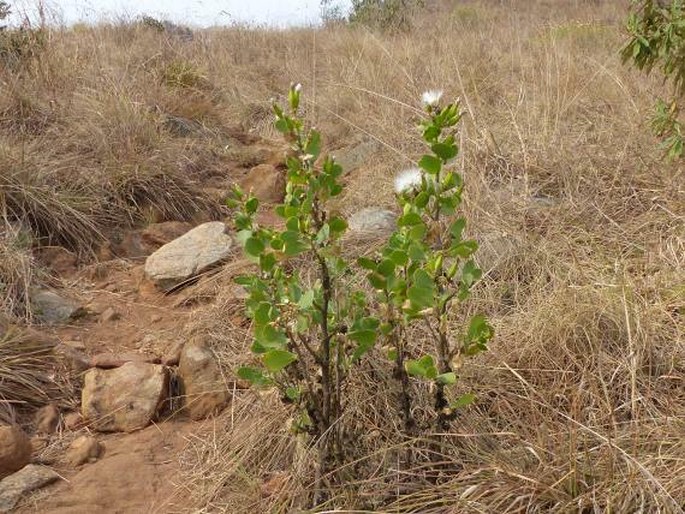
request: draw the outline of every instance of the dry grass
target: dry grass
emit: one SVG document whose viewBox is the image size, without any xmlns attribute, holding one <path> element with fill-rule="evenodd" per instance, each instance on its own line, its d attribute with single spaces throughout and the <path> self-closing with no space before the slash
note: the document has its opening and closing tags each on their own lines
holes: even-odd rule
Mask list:
<svg viewBox="0 0 685 514">
<path fill-rule="evenodd" d="M 50 221 L 28 223 L 38 237 L 58 237 L 49 213 L 57 212 L 70 231 L 91 239 L 113 227 L 158 218 L 189 218 L 208 207 L 205 187 L 217 188 L 252 162 L 234 128 L 273 138 L 268 103 L 294 80 L 304 83 L 308 115 L 336 150 L 360 139 L 378 140 L 380 150 L 367 165 L 350 174 L 341 207 L 345 212 L 371 205 L 393 205 L 391 177 L 423 151 L 415 131 L 417 98 L 426 88 L 441 87 L 448 96 L 461 96 L 466 114 L 461 131 L 461 169 L 467 181 L 466 209 L 472 234 L 484 243 L 479 257 L 486 272 L 470 303 L 454 316 L 455 329 L 470 312 L 486 311 L 498 331 L 490 352 L 462 371 L 462 388 L 477 391 L 479 400 L 456 421 L 439 472 L 430 466 L 425 442 L 403 440 L 387 392 L 389 381 L 378 355 L 369 358 L 355 385 L 359 391 L 343 422 L 359 458 L 349 469 L 349 480 L 322 510 L 345 512 L 682 512 L 685 501 L 685 197 L 682 163 L 664 163 L 645 122 L 661 83 L 623 68 L 616 53 L 622 42 L 623 2 L 560 1 L 500 2 L 445 2 L 440 17 L 418 18 L 411 32 L 384 34 L 342 27 L 280 31 L 237 27 L 199 33 L 190 43 L 130 24 L 52 33 L 47 49 L 21 70 L 0 70 L 0 143 L 13 167 L 0 167 L 4 194 L 20 177 L 27 192 L 10 216 Z M 189 510 L 209 512 L 292 512 L 306 507 L 313 475 L 311 448 L 290 438 L 285 425 L 290 413 L 276 399 L 239 391 L 232 408 L 219 418 L 211 438 L 193 440 L 188 465 Z M 230 287 L 210 307 L 200 307 L 193 330 L 203 330 L 221 350 L 227 371 L 248 360 L 249 335 Z M 190 132 L 180 136 L 176 116 L 192 121 Z M 418 457 L 410 468 L 401 465 L 407 447 Z M 212 277 L 211 298 L 218 280 L 230 280 L 230 272 Z M 416 333 L 417 353 L 426 334 Z M 83 245 L 72 238 L 63 244 Z"/>
</svg>

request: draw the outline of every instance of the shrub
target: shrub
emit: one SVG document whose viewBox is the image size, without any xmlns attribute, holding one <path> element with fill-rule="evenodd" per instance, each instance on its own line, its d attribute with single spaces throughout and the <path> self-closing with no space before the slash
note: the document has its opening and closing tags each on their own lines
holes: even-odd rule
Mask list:
<svg viewBox="0 0 685 514">
<path fill-rule="evenodd" d="M 454 304 L 464 301 L 481 273 L 471 258 L 478 245 L 462 237 L 466 223 L 464 218 L 453 219 L 463 191 L 462 178 L 448 166 L 458 152 L 454 135 L 460 116 L 458 103 L 439 107 L 440 94 L 431 91 L 424 96 L 428 118 L 422 125 L 422 133 L 432 152 L 421 157 L 418 168 L 398 178 L 398 199 L 402 212 L 398 227 L 377 259 L 359 259 L 358 264 L 368 271 L 368 282 L 375 292 L 373 296 L 351 286 L 346 277 L 352 269 L 342 256 L 341 239 L 347 228 L 347 221 L 327 210 L 328 201 L 343 193 L 342 168 L 330 157 L 321 157 L 321 135 L 298 117 L 300 86 L 290 88 L 288 113 L 275 104 L 276 127 L 293 146 L 287 161 L 286 201 L 275 210 L 285 222 L 285 231 L 258 226 L 254 218 L 260 202 L 237 187 L 228 205 L 238 209 L 234 224 L 246 254 L 256 262 L 260 271 L 237 279 L 248 291 L 247 309 L 253 324 L 253 351 L 261 365 L 239 369 L 238 376 L 260 387 L 277 388 L 283 400 L 298 407 L 293 430 L 308 433 L 320 451 L 313 503 L 317 506 L 324 498 L 323 487 L 343 480 L 335 472 L 349 462 L 352 450 L 343 442 L 341 418 L 353 392 L 346 385 L 363 357 L 373 349 L 380 334 L 389 348 L 388 354 L 403 393 L 396 409 L 404 419 L 407 436 L 421 428 L 423 435 L 447 431 L 458 409 L 474 400 L 469 394 L 451 400 L 448 389 L 456 380 L 461 360 L 483 351 L 494 332 L 483 316 L 475 316 L 461 338 L 453 338 L 448 327 Z M 410 377 L 431 381 L 434 387 L 434 426 L 418 426 L 412 417 Z M 407 333 L 414 324 L 426 324 L 433 342 L 434 352 L 410 359 L 417 351 Z"/>
</svg>

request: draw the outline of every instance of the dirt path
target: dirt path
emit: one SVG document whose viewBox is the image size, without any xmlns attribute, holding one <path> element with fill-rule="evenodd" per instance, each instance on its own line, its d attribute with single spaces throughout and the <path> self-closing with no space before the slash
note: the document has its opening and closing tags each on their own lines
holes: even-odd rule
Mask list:
<svg viewBox="0 0 685 514">
<path fill-rule="evenodd" d="M 177 414 L 161 420 L 143 430 L 131 433 L 93 434 L 104 447 L 104 455 L 95 462 L 73 469 L 64 462 L 64 451 L 76 436 L 92 432 L 86 427 L 77 431 L 61 430 L 52 436 L 48 446 L 38 457 L 65 478 L 40 491 L 26 500 L 18 511 L 24 513 L 33 512 L 61 514 L 122 513 L 171 513 L 188 511 L 178 487 L 182 455 L 190 434 L 201 433 L 203 424 Z M 115 355 L 137 353 L 164 358 L 182 336 L 192 309 L 178 305 L 179 295 L 164 295 L 143 279 L 143 264 L 121 260 L 63 277 L 79 295 L 89 312 L 88 317 L 58 328 L 52 332 L 62 342 L 69 341 L 90 357 L 105 353 Z"/>
</svg>

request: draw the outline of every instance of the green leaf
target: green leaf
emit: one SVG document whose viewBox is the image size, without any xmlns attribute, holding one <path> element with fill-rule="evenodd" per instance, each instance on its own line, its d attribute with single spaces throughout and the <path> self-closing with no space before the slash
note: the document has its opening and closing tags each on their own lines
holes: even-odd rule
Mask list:
<svg viewBox="0 0 685 514">
<path fill-rule="evenodd" d="M 395 266 L 396 266 L 394 261 L 390 259 L 385 259 L 377 266 L 377 272 L 387 278 L 393 275 L 395 270 Z"/>
<path fill-rule="evenodd" d="M 316 236 L 315 240 L 317 243 L 321 244 L 328 240 L 330 235 L 330 227 L 328 223 L 324 223 L 324 224 L 318 232 Z"/>
<path fill-rule="evenodd" d="M 254 214 L 257 210 L 259 206 L 259 201 L 256 197 L 251 197 L 245 204 L 245 209 L 248 214 Z"/>
<path fill-rule="evenodd" d="M 461 237 L 466 225 L 466 218 L 460 217 L 450 224 L 449 231 L 451 235 L 457 243 L 461 241 Z"/>
<path fill-rule="evenodd" d="M 367 278 L 371 284 L 375 289 L 382 290 L 386 289 L 387 283 L 386 278 L 378 272 L 372 272 L 367 275 Z"/>
<path fill-rule="evenodd" d="M 410 212 L 403 215 L 398 219 L 397 224 L 399 227 L 405 226 L 411 226 L 418 225 L 424 223 L 421 217 L 418 213 L 414 212 Z"/>
<path fill-rule="evenodd" d="M 275 128 L 280 132 L 284 134 L 286 134 L 290 131 L 289 126 L 285 118 L 282 117 L 277 119 L 274 124 Z"/>
<path fill-rule="evenodd" d="M 263 361 L 266 368 L 273 373 L 279 372 L 296 360 L 297 360 L 296 354 L 285 350 L 271 350 L 263 355 Z"/>
<path fill-rule="evenodd" d="M 450 404 L 450 408 L 455 409 L 466 407 L 475 401 L 476 397 L 473 393 L 466 393 L 460 397 Z"/>
<path fill-rule="evenodd" d="M 408 262 L 408 256 L 406 252 L 401 250 L 396 250 L 391 253 L 389 258 L 398 266 L 405 266 Z"/>
<path fill-rule="evenodd" d="M 351 332 L 348 334 L 348 338 L 358 343 L 357 347 L 353 353 L 352 360 L 356 361 L 371 349 L 374 345 L 376 340 L 377 334 L 375 330 L 365 329 Z"/>
<path fill-rule="evenodd" d="M 265 248 L 263 243 L 259 238 L 251 237 L 246 240 L 245 245 L 245 249 L 246 253 L 252 256 L 257 257 L 263 252 Z"/>
<path fill-rule="evenodd" d="M 338 217 L 334 217 L 330 220 L 329 224 L 331 232 L 335 234 L 339 234 L 343 232 L 347 229 L 348 225 L 345 219 Z"/>
<path fill-rule="evenodd" d="M 444 161 L 448 161 L 453 158 L 457 155 L 458 151 L 456 144 L 440 143 L 436 143 L 431 146 L 431 150 Z"/>
<path fill-rule="evenodd" d="M 467 287 L 471 287 L 477 280 L 481 278 L 482 274 L 482 270 L 477 266 L 473 260 L 469 260 L 469 261 L 465 263 L 462 269 L 462 281 Z"/>
<path fill-rule="evenodd" d="M 437 375 L 437 371 L 435 367 L 434 360 L 431 355 L 426 355 L 416 360 L 407 360 L 405 363 L 405 369 L 409 375 L 423 378 L 434 379 Z"/>
<path fill-rule="evenodd" d="M 429 201 L 430 197 L 428 193 L 424 191 L 422 191 L 415 197 L 414 202 L 415 206 L 420 209 L 422 209 L 426 207 Z"/>
<path fill-rule="evenodd" d="M 238 369 L 237 374 L 239 378 L 249 381 L 252 384 L 258 386 L 264 386 L 270 384 L 270 380 L 266 377 L 265 377 L 261 371 L 255 368 L 249 367 L 242 367 Z"/>
<path fill-rule="evenodd" d="M 307 144 L 305 148 L 305 152 L 313 156 L 314 160 L 316 160 L 320 154 L 321 148 L 321 136 L 319 132 L 315 130 L 311 130 Z"/>
<path fill-rule="evenodd" d="M 413 280 L 413 285 L 408 289 L 407 296 L 415 308 L 420 309 L 431 307 L 434 305 L 435 287 L 433 280 L 427 272 L 423 269 L 419 269 L 414 273 Z"/>
<path fill-rule="evenodd" d="M 376 271 L 377 267 L 377 265 L 375 261 L 371 259 L 363 257 L 361 257 L 357 259 L 357 263 L 361 268 L 372 271 Z"/>
<path fill-rule="evenodd" d="M 314 299 L 315 295 L 315 291 L 313 289 L 309 289 L 301 296 L 298 302 L 298 306 L 303 309 L 310 309 L 313 304 Z"/>
<path fill-rule="evenodd" d="M 437 383 L 445 385 L 450 385 L 455 384 L 457 380 L 457 375 L 453 372 L 448 372 L 438 375 L 435 379 Z"/>
<path fill-rule="evenodd" d="M 271 272 L 277 263 L 277 259 L 273 253 L 269 253 L 267 254 L 263 254 L 259 257 L 259 261 L 260 269 L 266 272 Z"/>
<path fill-rule="evenodd" d="M 428 173 L 432 175 L 437 175 L 440 171 L 442 166 L 442 162 L 439 158 L 432 155 L 424 155 L 418 162 L 419 167 L 420 167 Z"/>
</svg>

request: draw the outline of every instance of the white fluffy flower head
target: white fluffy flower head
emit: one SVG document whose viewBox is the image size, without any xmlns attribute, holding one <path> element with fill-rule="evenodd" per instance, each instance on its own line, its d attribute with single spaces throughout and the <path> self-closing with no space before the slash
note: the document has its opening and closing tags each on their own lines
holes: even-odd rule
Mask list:
<svg viewBox="0 0 685 514">
<path fill-rule="evenodd" d="M 423 104 L 427 107 L 429 106 L 434 107 L 438 105 L 443 94 L 443 90 L 428 90 L 423 93 L 421 98 Z"/>
<path fill-rule="evenodd" d="M 422 182 L 422 171 L 418 168 L 410 168 L 397 174 L 394 180 L 394 184 L 396 193 L 400 194 L 420 187 Z"/>
<path fill-rule="evenodd" d="M 298 83 L 293 86 L 294 91 L 298 93 L 301 92 L 302 88 L 302 84 L 300 83 Z"/>
</svg>

